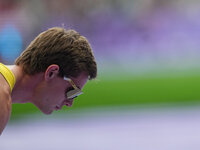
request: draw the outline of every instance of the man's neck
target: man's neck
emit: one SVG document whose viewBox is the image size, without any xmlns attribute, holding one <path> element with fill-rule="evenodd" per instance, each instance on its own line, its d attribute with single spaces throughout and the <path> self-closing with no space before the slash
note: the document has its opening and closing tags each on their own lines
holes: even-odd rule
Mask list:
<svg viewBox="0 0 200 150">
<path fill-rule="evenodd" d="M 12 99 L 12 103 L 26 103 L 31 102 L 33 93 L 35 88 L 36 88 L 37 84 L 42 80 L 42 74 L 32 75 L 28 75 L 24 73 L 21 66 L 13 65 L 9 66 L 7 66 L 13 73 L 16 79 L 16 82 L 11 95 Z"/>
</svg>

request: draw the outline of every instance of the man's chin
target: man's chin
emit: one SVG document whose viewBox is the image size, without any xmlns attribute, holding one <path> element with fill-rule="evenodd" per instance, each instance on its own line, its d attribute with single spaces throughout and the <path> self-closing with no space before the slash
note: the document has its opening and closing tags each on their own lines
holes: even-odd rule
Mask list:
<svg viewBox="0 0 200 150">
<path fill-rule="evenodd" d="M 52 114 L 53 111 L 51 110 L 40 110 L 44 113 L 42 114 L 48 115 Z"/>
<path fill-rule="evenodd" d="M 36 105 L 37 108 L 44 114 L 48 115 L 52 114 L 53 111 L 54 110 L 49 108 L 49 109 L 46 107 L 38 106 Z"/>
</svg>

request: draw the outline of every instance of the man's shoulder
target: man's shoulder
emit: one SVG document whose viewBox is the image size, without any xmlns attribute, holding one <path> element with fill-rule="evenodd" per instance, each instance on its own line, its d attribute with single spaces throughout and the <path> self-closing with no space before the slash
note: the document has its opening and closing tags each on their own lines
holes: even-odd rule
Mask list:
<svg viewBox="0 0 200 150">
<path fill-rule="evenodd" d="M 2 74 L 0 72 L 0 95 L 3 96 L 9 96 L 11 92 L 10 91 L 10 87 L 8 83 Z"/>
<path fill-rule="evenodd" d="M 6 105 L 10 108 L 12 103 L 11 99 L 11 95 L 10 88 L 8 84 L 1 74 L 0 75 L 0 104 L 1 106 Z"/>
<path fill-rule="evenodd" d="M 11 105 L 12 104 L 11 97 L 10 89 L 8 88 L 7 87 L 7 86 L 0 84 L 0 105 Z"/>
<path fill-rule="evenodd" d="M 1 74 L 0 77 L 0 136 L 7 123 L 10 117 L 11 111 L 11 107 L 12 103 L 11 96 L 10 92 L 9 85 L 8 86 L 4 80 L 3 81 Z"/>
</svg>

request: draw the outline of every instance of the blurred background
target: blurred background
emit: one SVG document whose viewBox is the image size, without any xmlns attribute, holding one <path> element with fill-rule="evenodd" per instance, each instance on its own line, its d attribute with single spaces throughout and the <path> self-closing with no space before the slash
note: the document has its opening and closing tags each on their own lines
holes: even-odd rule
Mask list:
<svg viewBox="0 0 200 150">
<path fill-rule="evenodd" d="M 47 29 L 55 26 L 64 27 L 67 29 L 75 29 L 87 38 L 91 44 L 98 64 L 98 78 L 93 81 L 89 81 L 83 90 L 85 93 L 76 99 L 72 108 L 65 108 L 61 111 L 55 112 L 50 116 L 43 115 L 36 107 L 31 104 L 13 104 L 12 116 L 8 125 L 0 138 L 0 149 L 4 150 L 17 149 L 41 149 L 100 150 L 104 149 L 113 150 L 130 150 L 134 149 L 141 150 L 154 150 L 161 149 L 165 150 L 190 149 L 200 149 L 199 139 L 200 137 L 200 120 L 199 116 L 200 112 L 200 60 L 200 19 L 200 1 L 196 0 L 108 0 L 84 0 L 80 1 L 72 0 L 0 0 L 0 61 L 6 64 L 13 64 L 15 60 L 19 55 L 38 34 Z"/>
</svg>

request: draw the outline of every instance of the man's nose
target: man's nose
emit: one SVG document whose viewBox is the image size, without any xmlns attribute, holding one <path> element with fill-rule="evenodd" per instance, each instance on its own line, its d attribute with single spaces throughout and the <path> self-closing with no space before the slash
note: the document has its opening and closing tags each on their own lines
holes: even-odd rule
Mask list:
<svg viewBox="0 0 200 150">
<path fill-rule="evenodd" d="M 69 107 L 71 107 L 73 104 L 73 100 L 75 99 L 69 99 L 65 101 L 65 105 Z"/>
</svg>

